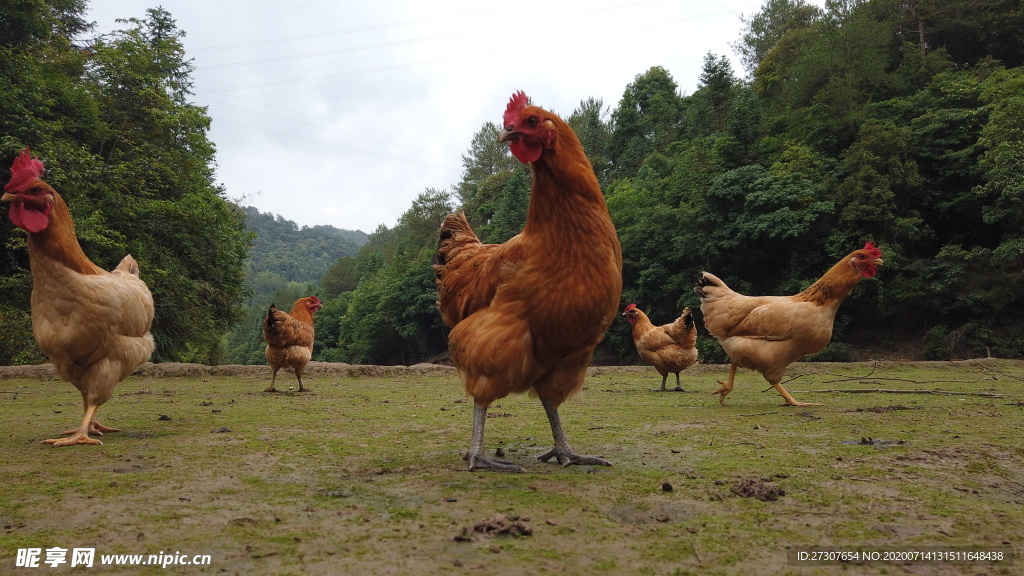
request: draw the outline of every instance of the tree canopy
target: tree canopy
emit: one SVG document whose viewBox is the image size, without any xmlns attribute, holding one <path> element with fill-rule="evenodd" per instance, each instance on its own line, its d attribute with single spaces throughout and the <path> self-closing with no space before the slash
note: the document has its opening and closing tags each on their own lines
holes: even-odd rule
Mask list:
<svg viewBox="0 0 1024 576">
<path fill-rule="evenodd" d="M 699 306 L 692 288 L 701 270 L 713 271 L 736 289 L 751 294 L 792 294 L 807 287 L 841 257 L 870 240 L 881 246 L 887 263 L 875 279 L 863 282 L 839 309 L 833 344 L 824 357 L 839 360 L 875 353 L 934 359 L 989 354 L 1018 357 L 1024 355 L 1022 202 L 1024 143 L 1022 45 L 1010 26 L 1023 17 L 1021 3 L 1005 0 L 966 1 L 829 0 L 822 9 L 799 0 L 766 0 L 759 12 L 745 18 L 735 46 L 747 76 L 740 78 L 723 55 L 705 54 L 696 92 L 685 97 L 667 68 L 656 66 L 638 73 L 612 108 L 586 94 L 567 119 L 582 141 L 603 188 L 624 252 L 624 303 L 637 302 L 658 324 L 672 320 L 684 306 Z M 359 283 L 333 300 L 319 318 L 338 313 L 330 335 L 318 340 L 323 358 L 362 362 L 412 362 L 444 355 L 444 329 L 431 309 L 432 285 L 428 260 L 434 242 L 416 239 L 400 227 L 377 230 L 349 268 L 358 270 Z M 454 198 L 484 241 L 501 242 L 520 230 L 528 203 L 529 175 L 495 139 L 499 127 L 487 122 L 471 142 Z M 625 323 L 611 327 L 597 355 L 607 361 L 637 361 Z M 715 340 L 702 335 L 698 342 L 705 362 L 725 359 Z"/>
<path fill-rule="evenodd" d="M 686 96 L 665 66 L 640 70 L 615 104 L 585 94 L 566 119 L 580 137 L 603 190 L 624 251 L 623 303 L 636 302 L 657 324 L 673 320 L 684 306 L 699 306 L 692 288 L 701 270 L 713 271 L 735 289 L 750 294 L 791 294 L 807 287 L 841 257 L 870 240 L 881 246 L 886 264 L 874 279 L 863 281 L 841 307 L 826 358 L 840 360 L 876 354 L 933 359 L 986 355 L 1024 357 L 1024 98 L 1024 44 L 1019 41 L 1024 9 L 1019 0 L 827 0 L 821 9 L 800 0 L 766 0 L 758 13 L 743 18 L 735 48 L 743 64 L 742 78 L 723 55 L 705 54 L 696 92 Z M 442 216 L 462 209 L 483 241 L 503 242 L 522 229 L 529 200 L 530 173 L 496 139 L 499 127 L 488 121 L 467 144 L 461 180 L 449 190 L 426 188 L 392 228 L 382 225 L 361 239 L 353 232 L 299 228 L 283 218 L 235 207 L 213 183 L 213 154 L 205 109 L 189 104 L 191 63 L 181 49 L 180 32 L 167 12 L 157 8 L 108 36 L 82 42 L 84 0 L 50 0 L 0 5 L 0 152 L 9 160 L 26 143 L 45 157 L 52 182 L 68 198 L 86 253 L 109 268 L 130 248 L 158 298 L 157 359 L 263 362 L 258 324 L 271 300 L 282 306 L 316 292 L 326 305 L 316 316 L 315 359 L 358 363 L 412 363 L 444 357 L 447 332 L 438 315 L 431 261 Z M 28 326 L 28 276 L 23 236 L 5 220 L 0 229 L 0 362 L 38 361 Z M 611 362 L 636 362 L 628 325 L 619 322 L 611 327 L 595 358 Z M 698 344 L 704 361 L 725 360 L 718 343 L 702 332 Z"/>
<path fill-rule="evenodd" d="M 120 21 L 124 28 L 105 36 L 82 40 L 89 27 L 84 21 L 85 1 L 11 2 L 0 5 L 0 86 L 0 160 L 4 182 L 14 154 L 27 145 L 47 163 L 46 180 L 58 190 L 69 204 L 84 251 L 98 265 L 110 270 L 129 251 L 136 259 L 157 306 L 152 330 L 157 344 L 154 360 L 213 362 L 224 358 L 222 335 L 237 317 L 245 291 L 244 276 L 251 236 L 242 213 L 213 182 L 214 147 L 207 137 L 210 121 L 204 108 L 189 103 L 192 66 L 180 44 L 183 35 L 168 12 L 158 8 L 148 10 L 145 18 Z M 0 363 L 42 361 L 31 337 L 28 307 L 31 284 L 24 234 L 5 218 L 0 226 L 0 333 L 5 334 Z"/>
</svg>

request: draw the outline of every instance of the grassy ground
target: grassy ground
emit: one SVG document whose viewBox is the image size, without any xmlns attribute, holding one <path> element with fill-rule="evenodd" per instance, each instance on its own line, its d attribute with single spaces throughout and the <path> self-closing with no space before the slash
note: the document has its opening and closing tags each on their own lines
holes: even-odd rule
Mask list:
<svg viewBox="0 0 1024 576">
<path fill-rule="evenodd" d="M 758 374 L 742 371 L 726 408 L 709 394 L 727 367 L 698 365 L 683 373 L 684 393 L 653 393 L 661 378 L 647 368 L 592 368 L 585 391 L 562 407 L 567 436 L 579 453 L 606 456 L 615 467 L 563 467 L 534 460 L 550 447 L 550 431 L 538 401 L 527 396 L 508 397 L 491 408 L 485 446 L 528 468 L 524 475 L 466 471 L 462 457 L 469 443 L 472 408 L 453 372 L 403 370 L 358 377 L 314 370 L 307 379 L 308 393 L 263 394 L 269 377 L 249 369 L 235 375 L 160 376 L 152 371 L 126 379 L 99 413 L 102 422 L 125 430 L 102 437 L 105 445 L 52 448 L 38 443 L 81 420 L 80 395 L 68 384 L 49 378 L 0 376 L 0 417 L 7 430 L 0 470 L 0 573 L 163 574 L 775 574 L 1019 574 L 1024 557 L 1011 566 L 793 565 L 786 550 L 813 547 L 1009 546 L 1024 551 L 1024 452 L 1020 433 L 1024 415 L 1024 362 L 988 360 L 956 363 L 796 364 L 786 387 L 800 400 L 824 403 L 818 408 L 783 407 Z M 95 547 L 97 556 L 92 569 L 15 568 L 18 548 Z M 99 566 L 101 554 L 154 554 L 211 555 L 208 566 L 131 567 Z M 838 392 L 832 390 L 881 388 L 900 392 Z M 289 373 L 281 375 L 279 389 L 294 383 Z"/>
</svg>

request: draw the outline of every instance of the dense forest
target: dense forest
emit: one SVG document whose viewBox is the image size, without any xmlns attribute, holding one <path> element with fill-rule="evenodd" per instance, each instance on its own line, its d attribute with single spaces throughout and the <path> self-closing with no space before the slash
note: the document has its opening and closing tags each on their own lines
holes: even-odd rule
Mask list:
<svg viewBox="0 0 1024 576">
<path fill-rule="evenodd" d="M 807 287 L 841 257 L 870 240 L 882 247 L 886 263 L 877 278 L 862 282 L 840 309 L 832 345 L 818 357 L 841 361 L 875 355 L 936 359 L 990 355 L 1024 357 L 1024 227 L 1024 42 L 1024 9 L 1020 0 L 851 0 L 826 2 L 824 9 L 796 0 L 766 0 L 760 11 L 745 20 L 735 47 L 745 69 L 737 72 L 722 55 L 706 54 L 696 93 L 684 96 L 667 70 L 659 66 L 640 72 L 615 104 L 584 96 L 567 120 L 581 138 L 603 188 L 624 252 L 624 303 L 637 302 L 658 323 L 671 321 L 683 307 L 699 305 L 692 288 L 701 270 L 713 271 L 735 289 L 750 294 L 790 294 Z M 463 158 L 464 173 L 451 194 L 427 189 L 393 227 L 376 229 L 357 257 L 358 285 L 330 299 L 317 317 L 317 358 L 358 363 L 410 363 L 444 355 L 446 331 L 435 310 L 430 259 L 437 241 L 432 233 L 443 214 L 461 208 L 484 241 L 501 242 L 521 229 L 529 200 L 530 174 L 496 140 L 497 124 L 482 125 Z M 610 329 L 596 356 L 610 362 L 636 362 L 628 325 L 623 322 Z M 703 361 L 725 360 L 718 343 L 705 335 L 698 339 Z"/>
<path fill-rule="evenodd" d="M 70 208 L 80 242 L 87 255 L 102 268 L 112 269 L 127 252 L 133 254 L 154 297 L 156 314 L 152 330 L 157 347 L 152 359 L 213 363 L 224 358 L 224 333 L 237 318 L 245 295 L 245 264 L 252 237 L 244 215 L 214 182 L 215 147 L 206 136 L 211 123 L 205 109 L 190 103 L 192 65 L 184 52 L 174 20 L 162 9 L 148 10 L 146 18 L 125 20 L 123 30 L 84 41 L 91 27 L 83 20 L 86 0 L 0 2 L 0 180 L 7 183 L 12 159 L 26 145 L 46 162 L 46 181 L 61 193 Z M 5 217 L 0 220 L 0 364 L 43 362 L 32 337 L 29 313 L 31 281 L 24 233 Z"/>
<path fill-rule="evenodd" d="M 1024 42 L 1024 4 L 1018 0 L 828 0 L 823 9 L 799 0 L 766 0 L 758 12 L 744 20 L 734 47 L 744 67 L 737 71 L 723 55 L 705 54 L 697 91 L 686 95 L 663 66 L 640 71 L 614 104 L 581 93 L 579 107 L 564 116 L 579 136 L 599 178 L 624 251 L 624 303 L 635 302 L 657 323 L 668 322 L 684 307 L 698 305 L 692 287 L 701 270 L 713 271 L 735 289 L 750 294 L 788 294 L 804 289 L 841 257 L 870 239 L 881 247 L 886 262 L 877 277 L 862 282 L 839 310 L 833 344 L 819 357 L 840 360 L 881 355 L 935 359 L 981 356 L 1024 357 Z M 158 8 L 111 36 L 90 41 L 89 50 L 78 49 L 84 0 L 44 0 L 0 8 L 0 170 L 24 144 L 44 154 L 53 183 L 68 198 L 86 254 L 108 268 L 129 250 L 138 258 L 158 302 L 155 360 L 262 362 L 257 332 L 260 310 L 272 300 L 282 307 L 311 291 L 326 303 L 317 315 L 315 359 L 356 363 L 412 363 L 444 356 L 447 330 L 439 321 L 431 263 L 439 221 L 452 210 L 463 210 L 483 240 L 500 243 L 521 230 L 529 201 L 530 175 L 496 139 L 498 125 L 486 122 L 467 145 L 461 180 L 449 190 L 426 188 L 392 227 L 381 225 L 365 238 L 341 236 L 351 242 L 321 262 L 297 262 L 274 252 L 288 243 L 303 243 L 312 251 L 321 236 L 302 236 L 291 222 L 236 207 L 212 182 L 213 151 L 204 109 L 188 104 L 190 68 L 169 15 Z M 28 322 L 29 277 L 22 233 L 3 219 L 0 230 L 0 359 L 2 363 L 39 361 Z M 613 324 L 598 352 L 604 362 L 636 362 L 627 323 Z M 702 332 L 698 342 L 703 361 L 724 361 L 722 349 Z M 196 252 L 196 237 L 217 237 L 216 250 Z"/>
</svg>

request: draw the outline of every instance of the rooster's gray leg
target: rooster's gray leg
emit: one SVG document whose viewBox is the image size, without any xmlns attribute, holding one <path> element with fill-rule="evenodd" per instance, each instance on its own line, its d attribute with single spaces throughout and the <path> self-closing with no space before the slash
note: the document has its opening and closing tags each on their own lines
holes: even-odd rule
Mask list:
<svg viewBox="0 0 1024 576">
<path fill-rule="evenodd" d="M 486 421 L 487 408 L 474 402 L 473 436 L 470 449 L 465 458 L 469 464 L 469 470 L 482 469 L 509 472 L 526 472 L 525 468 L 504 460 L 484 456 L 483 447 L 484 426 Z"/>
<path fill-rule="evenodd" d="M 538 460 L 547 461 L 553 457 L 564 466 L 573 464 L 584 465 L 594 465 L 611 466 L 610 462 L 600 457 L 578 455 L 574 453 L 565 436 L 557 409 L 550 400 L 540 398 L 549 420 L 554 438 L 555 444 L 552 450 L 538 457 Z"/>
</svg>

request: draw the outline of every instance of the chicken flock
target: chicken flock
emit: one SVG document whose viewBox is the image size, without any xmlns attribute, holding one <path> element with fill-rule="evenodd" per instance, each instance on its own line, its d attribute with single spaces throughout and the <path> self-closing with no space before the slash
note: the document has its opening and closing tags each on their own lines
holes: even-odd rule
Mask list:
<svg viewBox="0 0 1024 576">
<path fill-rule="evenodd" d="M 526 222 L 521 232 L 502 244 L 482 244 L 463 214 L 449 214 L 441 223 L 434 263 L 440 317 L 449 328 L 450 359 L 474 404 L 471 442 L 465 457 L 469 468 L 523 473 L 522 465 L 486 455 L 484 431 L 489 406 L 511 393 L 527 393 L 538 398 L 550 425 L 554 447 L 537 458 L 565 465 L 612 465 L 604 457 L 576 454 L 565 435 L 559 410 L 563 403 L 582 389 L 593 352 L 617 316 L 622 290 L 622 252 L 597 178 L 576 134 L 558 115 L 531 104 L 521 90 L 507 104 L 498 141 L 509 143 L 511 154 L 531 169 L 532 186 Z M 149 359 L 155 347 L 150 330 L 154 316 L 154 301 L 131 254 L 109 273 L 90 261 L 78 243 L 70 211 L 59 193 L 42 180 L 44 165 L 25 148 L 15 160 L 1 200 L 10 203 L 9 220 L 25 231 L 32 277 L 31 312 L 33 335 L 62 378 L 71 382 L 83 395 L 84 416 L 80 426 L 44 443 L 59 446 L 102 443 L 93 437 L 118 430 L 98 423 L 95 411 L 110 398 L 116 385 Z M 737 367 L 759 371 L 789 405 L 802 406 L 780 384 L 786 366 L 828 346 L 837 309 L 862 278 L 873 278 L 882 262 L 880 249 L 871 242 L 843 258 L 807 289 L 793 296 L 746 296 L 733 291 L 716 275 L 704 271 L 695 286 L 705 327 L 730 357 L 729 374 L 714 393 L 723 405 L 733 387 Z M 671 324 L 656 326 L 635 303 L 623 311 L 640 358 L 662 375 L 661 392 L 670 373 L 676 376 L 676 391 L 682 391 L 678 373 L 697 362 L 697 325 L 689 307 Z M 279 369 L 293 369 L 301 393 L 305 368 L 312 356 L 314 337 L 313 314 L 323 306 L 315 295 L 299 299 L 288 314 L 271 304 L 262 328 L 272 380 L 266 392 L 274 392 Z"/>
</svg>

